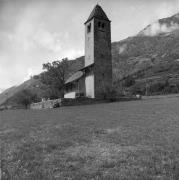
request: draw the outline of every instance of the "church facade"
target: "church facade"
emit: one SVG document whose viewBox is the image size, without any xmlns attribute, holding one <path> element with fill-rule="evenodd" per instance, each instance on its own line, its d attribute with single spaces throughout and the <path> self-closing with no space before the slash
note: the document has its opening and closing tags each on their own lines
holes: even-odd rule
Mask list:
<svg viewBox="0 0 179 180">
<path fill-rule="evenodd" d="M 96 5 L 89 17 L 85 23 L 85 64 L 84 68 L 80 69 L 69 78 L 65 83 L 65 93 L 64 98 L 74 98 L 82 96 L 84 97 L 95 98 L 99 99 L 103 98 L 104 94 L 108 93 L 112 86 L 112 69 L 111 46 L 111 22 L 103 10 L 99 5 Z"/>
</svg>

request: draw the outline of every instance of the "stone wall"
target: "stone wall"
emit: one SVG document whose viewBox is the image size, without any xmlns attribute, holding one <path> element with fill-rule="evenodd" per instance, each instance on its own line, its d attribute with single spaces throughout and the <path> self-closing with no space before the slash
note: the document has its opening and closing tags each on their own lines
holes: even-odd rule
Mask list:
<svg viewBox="0 0 179 180">
<path fill-rule="evenodd" d="M 104 103 L 126 101 L 139 100 L 142 98 L 140 97 L 133 96 L 127 97 L 128 96 L 124 97 L 118 97 L 111 99 L 101 99 L 91 98 L 83 97 L 72 99 L 74 98 L 62 98 L 53 100 L 49 100 L 37 103 L 34 103 L 30 105 L 30 109 L 47 109 L 59 107 L 65 106 L 69 106 L 84 105 L 95 104 Z"/>
<path fill-rule="evenodd" d="M 58 103 L 60 107 L 61 103 L 61 97 L 60 99 L 50 100 L 48 100 L 36 103 L 32 103 L 30 106 L 30 109 L 47 109 L 54 108 Z"/>
<path fill-rule="evenodd" d="M 67 106 L 84 105 L 90 104 L 94 104 L 98 103 L 107 102 L 106 100 L 98 100 L 93 98 L 81 97 L 79 98 L 63 98 L 52 100 L 48 100 L 36 103 L 32 103 L 30 106 L 30 109 L 49 109 L 58 107 Z"/>
</svg>

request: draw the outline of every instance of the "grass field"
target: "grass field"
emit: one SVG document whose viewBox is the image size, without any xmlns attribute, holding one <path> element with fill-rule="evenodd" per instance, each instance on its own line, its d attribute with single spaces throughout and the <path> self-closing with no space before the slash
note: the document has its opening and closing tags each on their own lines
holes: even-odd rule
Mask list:
<svg viewBox="0 0 179 180">
<path fill-rule="evenodd" d="M 65 107 L 57 109 L 43 110 L 38 111 L 34 110 L 12 110 L 0 112 L 1 169 L 3 176 L 3 180 L 7 179 L 20 180 L 48 180 L 54 179 L 63 180 L 79 180 L 83 179 L 98 180 L 100 179 L 105 180 L 168 180 L 179 179 L 179 97 L 171 98 L 146 99 L 139 101 L 122 102 L 71 107 Z"/>
</svg>

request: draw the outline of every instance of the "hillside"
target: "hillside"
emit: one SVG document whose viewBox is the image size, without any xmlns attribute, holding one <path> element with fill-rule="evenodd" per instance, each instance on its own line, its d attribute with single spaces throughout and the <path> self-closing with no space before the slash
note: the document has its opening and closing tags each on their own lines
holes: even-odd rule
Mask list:
<svg viewBox="0 0 179 180">
<path fill-rule="evenodd" d="M 113 43 L 112 46 L 113 70 L 114 80 L 118 81 L 118 80 L 128 76 L 131 76 L 144 90 L 147 82 L 149 87 L 155 84 L 160 83 L 167 80 L 169 89 L 171 85 L 175 89 L 170 91 L 176 91 L 176 87 L 179 88 L 179 14 L 177 14 L 168 18 L 161 19 L 149 25 L 141 31 L 134 37 L 130 37 L 122 41 Z"/>
<path fill-rule="evenodd" d="M 146 83 L 148 80 L 148 84 L 156 83 L 167 80 L 167 83 L 175 88 L 179 86 L 179 14 L 175 15 L 167 18 L 161 19 L 149 25 L 137 34 L 136 36 L 130 37 L 121 41 L 112 43 L 112 53 L 113 75 L 113 80 L 115 84 L 116 89 L 118 89 L 120 85 L 120 81 L 126 77 L 130 76 L 137 82 L 132 86 L 139 84 L 140 88 L 145 89 Z M 7 91 L 9 91 L 8 97 L 14 95 L 19 89 L 32 87 L 33 89 L 34 83 L 40 83 L 36 80 L 32 79 L 17 87 L 14 87 L 0 94 L 0 104 L 6 100 L 7 96 Z M 84 66 L 84 55 L 74 60 L 69 61 L 70 67 L 69 76 L 79 69 Z M 39 94 L 43 94 L 44 88 L 38 88 Z"/>
<path fill-rule="evenodd" d="M 19 92 L 26 89 L 27 90 L 29 90 L 34 93 L 38 95 L 36 96 L 40 99 L 47 96 L 50 92 L 50 87 L 46 85 L 41 82 L 39 77 L 38 75 L 24 82 L 18 86 L 14 86 L 10 88 L 7 89 L 0 94 L 0 105 L 1 105 L 7 101 L 8 98 L 10 100 L 9 103 L 12 104 L 14 100 L 13 99 L 14 95 L 15 97 L 18 92 Z M 76 71 L 84 66 L 84 56 L 80 57 L 75 60 L 70 60 L 69 63 L 69 76 L 73 74 Z M 12 103 L 11 101 L 12 99 Z"/>
<path fill-rule="evenodd" d="M 31 78 L 20 85 L 18 86 L 14 86 L 6 90 L 0 94 L 0 105 L 6 102 L 7 99 L 11 99 L 12 97 L 16 95 L 16 93 L 17 93 L 23 90 L 28 89 L 35 93 L 36 94 L 40 97 L 40 96 L 43 97 L 43 96 L 46 92 L 47 89 L 45 85 L 40 82 L 39 79 Z"/>
<path fill-rule="evenodd" d="M 119 65 L 120 67 L 116 68 L 121 76 L 125 75 L 127 69 L 127 73 L 132 73 L 139 70 L 144 68 L 144 66 L 153 66 L 157 65 L 157 66 L 161 63 L 172 62 L 170 63 L 176 62 L 177 64 L 179 57 L 179 14 L 168 18 L 159 20 L 148 26 L 137 35 L 133 37 L 128 38 L 122 41 L 113 43 L 112 46 L 113 61 L 115 65 Z M 123 69 L 121 66 L 121 64 L 125 67 Z"/>
</svg>

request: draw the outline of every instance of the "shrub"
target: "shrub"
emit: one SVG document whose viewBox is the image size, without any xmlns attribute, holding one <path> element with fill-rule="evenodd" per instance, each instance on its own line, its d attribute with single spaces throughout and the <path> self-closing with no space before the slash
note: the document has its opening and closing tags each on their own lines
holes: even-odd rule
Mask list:
<svg viewBox="0 0 179 180">
<path fill-rule="evenodd" d="M 29 105 L 33 102 L 36 102 L 40 100 L 38 99 L 36 94 L 34 94 L 29 90 L 23 90 L 19 92 L 15 95 L 15 98 L 11 101 L 17 102 L 15 103 L 23 106 L 27 109 Z"/>
<path fill-rule="evenodd" d="M 135 84 L 135 79 L 132 77 L 128 76 L 125 80 L 124 79 L 123 86 L 128 87 L 129 87 Z"/>
</svg>

